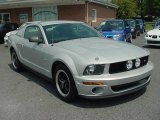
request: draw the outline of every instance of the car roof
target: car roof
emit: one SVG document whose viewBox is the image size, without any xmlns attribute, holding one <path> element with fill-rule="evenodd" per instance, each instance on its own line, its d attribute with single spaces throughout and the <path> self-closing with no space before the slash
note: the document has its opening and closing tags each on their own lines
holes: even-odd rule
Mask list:
<svg viewBox="0 0 160 120">
<path fill-rule="evenodd" d="M 58 20 L 56 21 L 41 21 L 33 22 L 31 23 L 36 23 L 41 25 L 44 26 L 54 24 L 58 24 L 71 23 L 84 23 L 80 21 L 66 21 Z"/>
<path fill-rule="evenodd" d="M 127 21 L 135 21 L 135 19 L 124 19 Z"/>
<path fill-rule="evenodd" d="M 104 20 L 107 21 L 124 21 L 124 19 L 106 19 L 108 20 Z"/>
</svg>

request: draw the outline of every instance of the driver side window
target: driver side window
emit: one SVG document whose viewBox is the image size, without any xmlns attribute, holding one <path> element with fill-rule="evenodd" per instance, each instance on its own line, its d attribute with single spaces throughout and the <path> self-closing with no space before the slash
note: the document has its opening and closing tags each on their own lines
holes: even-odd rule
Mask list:
<svg viewBox="0 0 160 120">
<path fill-rule="evenodd" d="M 38 37 L 39 39 L 43 39 L 43 38 L 40 28 L 37 26 L 31 26 L 27 27 L 25 31 L 24 38 L 27 39 L 34 37 Z"/>
</svg>

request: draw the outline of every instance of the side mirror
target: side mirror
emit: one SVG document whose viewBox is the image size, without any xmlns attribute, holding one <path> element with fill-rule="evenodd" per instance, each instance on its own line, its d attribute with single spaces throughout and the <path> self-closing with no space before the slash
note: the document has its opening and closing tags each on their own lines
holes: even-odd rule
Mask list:
<svg viewBox="0 0 160 120">
<path fill-rule="evenodd" d="M 100 30 L 100 28 L 96 27 L 93 28 L 96 30 Z"/>
<path fill-rule="evenodd" d="M 29 37 L 29 42 L 30 42 L 43 43 L 43 40 L 41 38 L 37 37 L 31 37 L 30 39 Z"/>
</svg>

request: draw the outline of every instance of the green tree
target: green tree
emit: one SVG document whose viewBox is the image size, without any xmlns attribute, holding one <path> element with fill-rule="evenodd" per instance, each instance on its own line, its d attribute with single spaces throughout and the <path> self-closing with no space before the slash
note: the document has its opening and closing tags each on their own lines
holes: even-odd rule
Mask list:
<svg viewBox="0 0 160 120">
<path fill-rule="evenodd" d="M 143 0 L 143 4 L 144 8 L 143 13 L 144 11 L 144 15 L 148 15 L 159 16 L 160 18 L 160 0 Z"/>
<path fill-rule="evenodd" d="M 117 18 L 126 19 L 127 18 L 131 18 L 137 15 L 137 13 L 138 9 L 136 8 L 138 8 L 137 5 L 136 1 L 134 0 L 113 0 L 113 3 L 118 5 L 119 7 L 117 11 Z"/>
</svg>

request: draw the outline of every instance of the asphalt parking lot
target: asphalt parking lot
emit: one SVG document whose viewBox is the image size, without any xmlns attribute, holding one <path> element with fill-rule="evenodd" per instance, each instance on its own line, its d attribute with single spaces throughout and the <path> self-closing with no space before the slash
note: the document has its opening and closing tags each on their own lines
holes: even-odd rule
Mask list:
<svg viewBox="0 0 160 120">
<path fill-rule="evenodd" d="M 145 47 L 150 50 L 151 54 L 150 59 L 154 64 L 155 68 L 152 77 L 150 85 L 145 89 L 132 94 L 127 95 L 119 97 L 100 100 L 91 100 L 79 98 L 76 102 L 68 103 L 64 102 L 58 98 L 51 83 L 38 76 L 31 72 L 25 71 L 21 74 L 16 72 L 12 70 L 10 63 L 10 55 L 8 49 L 2 45 L 0 45 L 0 120 L 160 120 L 160 47 Z M 133 44 L 137 45 L 141 47 L 143 46 L 143 34 L 141 36 L 133 40 Z"/>
</svg>

